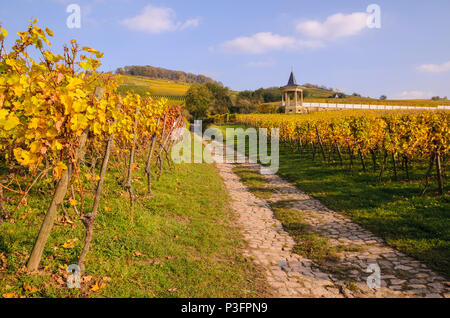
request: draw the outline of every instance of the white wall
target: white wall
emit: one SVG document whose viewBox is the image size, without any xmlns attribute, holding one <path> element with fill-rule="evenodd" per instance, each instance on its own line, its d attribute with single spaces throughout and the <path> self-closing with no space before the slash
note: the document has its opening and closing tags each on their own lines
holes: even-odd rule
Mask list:
<svg viewBox="0 0 450 318">
<path fill-rule="evenodd" d="M 419 107 L 395 105 L 372 105 L 350 104 L 344 104 L 322 103 L 308 103 L 304 102 L 303 105 L 305 107 L 316 107 L 334 109 L 363 109 L 384 110 L 413 109 L 417 109 L 432 110 L 436 109 L 443 110 L 450 110 L 450 106 L 446 106 L 430 107 Z"/>
</svg>

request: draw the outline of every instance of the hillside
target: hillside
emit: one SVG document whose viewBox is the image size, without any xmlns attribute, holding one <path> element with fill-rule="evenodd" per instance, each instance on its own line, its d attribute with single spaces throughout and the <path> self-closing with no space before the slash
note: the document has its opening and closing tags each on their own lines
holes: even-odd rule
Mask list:
<svg viewBox="0 0 450 318">
<path fill-rule="evenodd" d="M 138 76 L 152 79 L 161 80 L 166 80 L 185 83 L 198 83 L 202 84 L 209 83 L 215 83 L 216 81 L 209 77 L 203 75 L 190 73 L 182 71 L 172 70 L 167 69 L 159 67 L 149 66 L 124 66 L 126 67 L 116 69 L 116 73 L 122 75 L 127 75 Z"/>
<path fill-rule="evenodd" d="M 118 81 L 120 82 L 119 91 L 123 95 L 132 90 L 142 96 L 149 94 L 153 96 L 163 96 L 168 97 L 175 105 L 182 101 L 191 84 L 189 83 L 160 79 L 152 79 L 141 76 L 119 75 Z M 436 107 L 440 105 L 450 105 L 449 101 L 415 100 L 382 100 L 342 94 L 340 99 L 330 98 L 337 93 L 329 88 L 318 87 L 309 87 L 304 90 L 305 102 L 349 104 L 392 105 L 417 106 L 423 106 Z M 246 93 L 250 93 L 251 98 L 256 100 L 261 99 L 264 101 L 268 96 L 273 101 L 261 103 L 270 109 L 280 106 L 281 101 L 281 90 L 278 94 L 278 87 L 275 88 L 261 89 L 254 91 L 247 91 L 239 92 L 230 90 L 230 97 L 234 105 L 236 103 L 238 96 Z"/>
<path fill-rule="evenodd" d="M 123 94 L 127 92 L 132 90 L 141 95 L 148 93 L 155 96 L 160 96 L 183 97 L 186 93 L 189 88 L 190 84 L 186 83 L 170 81 L 171 80 L 154 79 L 144 78 L 146 77 L 124 75 L 120 75 L 118 80 L 120 84 L 119 88 L 119 92 Z"/>
</svg>

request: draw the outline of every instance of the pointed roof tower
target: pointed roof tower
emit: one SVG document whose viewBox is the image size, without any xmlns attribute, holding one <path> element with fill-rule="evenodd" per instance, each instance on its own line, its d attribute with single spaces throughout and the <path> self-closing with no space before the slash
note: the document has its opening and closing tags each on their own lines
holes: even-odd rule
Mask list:
<svg viewBox="0 0 450 318">
<path fill-rule="evenodd" d="M 287 86 L 288 87 L 299 86 L 301 86 L 297 84 L 295 76 L 292 70 L 291 72 Z"/>
</svg>

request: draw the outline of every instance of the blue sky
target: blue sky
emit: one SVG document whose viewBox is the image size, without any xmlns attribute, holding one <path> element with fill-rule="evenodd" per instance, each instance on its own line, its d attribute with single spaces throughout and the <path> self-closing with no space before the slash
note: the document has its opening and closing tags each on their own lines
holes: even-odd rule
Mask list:
<svg viewBox="0 0 450 318">
<path fill-rule="evenodd" d="M 393 0 L 374 0 L 370 1 L 340 0 L 305 1 L 301 0 L 229 0 L 225 1 L 191 0 L 154 1 L 144 0 L 3 0 L 0 9 L 0 20 L 9 33 L 10 45 L 16 32 L 25 30 L 30 18 L 39 18 L 39 25 L 50 27 L 54 31 L 53 48 L 59 50 L 74 37 L 83 45 L 90 46 L 105 53 L 102 69 L 108 71 L 124 65 L 151 65 L 208 75 L 235 90 L 284 85 L 287 81 L 292 66 L 299 83 L 313 83 L 335 88 L 348 93 L 357 92 L 365 96 L 378 97 L 384 93 L 390 98 L 429 98 L 435 95 L 450 96 L 450 18 L 450 0 L 421 1 Z M 70 14 L 65 11 L 69 4 L 79 4 L 81 9 L 81 28 L 68 29 L 66 22 Z M 366 8 L 373 3 L 381 8 L 381 28 L 368 28 Z"/>
</svg>

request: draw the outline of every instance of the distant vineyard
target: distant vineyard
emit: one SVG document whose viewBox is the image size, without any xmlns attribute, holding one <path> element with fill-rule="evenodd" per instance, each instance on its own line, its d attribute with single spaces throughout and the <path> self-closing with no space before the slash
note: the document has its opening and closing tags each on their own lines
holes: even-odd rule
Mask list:
<svg viewBox="0 0 450 318">
<path fill-rule="evenodd" d="M 152 98 L 161 99 L 161 98 L 165 98 L 170 100 L 179 101 L 185 101 L 185 96 L 179 96 L 163 95 L 151 95 Z"/>
<path fill-rule="evenodd" d="M 444 179 L 443 168 L 446 164 L 450 149 L 450 113 L 446 112 L 395 111 L 387 112 L 354 110 L 356 111 L 320 112 L 307 115 L 263 115 L 259 114 L 245 115 L 236 115 L 236 120 L 241 123 L 262 128 L 279 128 L 280 136 L 280 141 L 288 144 L 301 153 L 307 149 L 312 149 L 313 159 L 320 155 L 326 161 L 330 162 L 331 155 L 335 155 L 342 166 L 344 161 L 344 156 L 349 159 L 351 168 L 356 160 L 360 160 L 364 170 L 367 170 L 366 158 L 371 157 L 374 169 L 379 168 L 379 177 L 380 181 L 390 160 L 395 178 L 397 179 L 399 166 L 404 167 L 409 179 L 409 172 L 413 163 L 430 163 L 426 175 L 426 184 L 435 166 L 440 192 L 444 192 Z"/>
<path fill-rule="evenodd" d="M 166 100 L 168 105 L 170 106 L 174 106 L 178 105 L 183 106 L 185 103 L 185 97 L 183 96 L 164 96 L 150 95 L 151 98 L 156 100 L 160 100 L 162 99 Z"/>
<path fill-rule="evenodd" d="M 155 100 L 166 99 L 169 105 L 179 105 L 184 104 L 185 100 L 185 96 L 175 95 L 161 95 L 152 93 L 153 90 L 147 87 L 138 85 L 120 85 L 118 88 L 118 93 L 124 96 L 130 93 L 134 93 L 139 95 L 142 97 L 150 97 Z"/>
<path fill-rule="evenodd" d="M 142 96 L 148 93 L 155 96 L 166 96 L 171 98 L 174 97 L 184 96 L 191 85 L 184 83 L 180 83 L 172 81 L 164 80 L 154 80 L 146 78 L 140 77 L 130 76 L 124 75 L 122 76 L 118 76 L 119 88 L 119 92 L 124 94 L 129 91 L 134 91 Z"/>
</svg>

